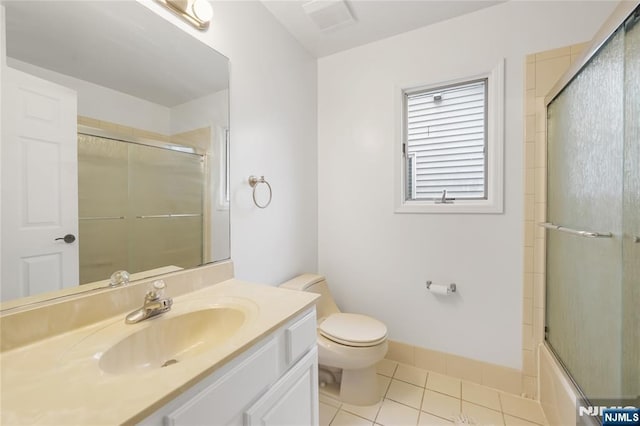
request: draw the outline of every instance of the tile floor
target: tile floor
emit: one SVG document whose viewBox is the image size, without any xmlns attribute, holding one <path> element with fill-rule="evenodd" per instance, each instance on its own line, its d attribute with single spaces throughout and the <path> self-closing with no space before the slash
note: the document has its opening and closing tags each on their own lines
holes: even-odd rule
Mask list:
<svg viewBox="0 0 640 426">
<path fill-rule="evenodd" d="M 397 426 L 453 425 L 453 419 L 465 416 L 471 424 L 482 425 L 527 426 L 548 425 L 539 402 L 509 394 L 484 386 L 406 365 L 385 359 L 377 365 L 380 393 L 384 398 L 377 404 L 370 406 L 356 406 L 342 403 L 320 388 L 320 426 L 370 426 L 374 425 Z"/>
</svg>

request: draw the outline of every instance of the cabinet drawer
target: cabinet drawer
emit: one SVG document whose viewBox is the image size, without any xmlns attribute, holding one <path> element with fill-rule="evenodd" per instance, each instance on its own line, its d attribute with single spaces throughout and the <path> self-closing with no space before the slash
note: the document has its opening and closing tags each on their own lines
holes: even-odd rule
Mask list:
<svg viewBox="0 0 640 426">
<path fill-rule="evenodd" d="M 226 424 L 259 394 L 278 378 L 278 348 L 276 341 L 272 340 L 254 354 L 228 372 L 222 377 L 179 408 L 165 417 L 165 424 L 170 426 L 202 424 L 204 419 L 209 424 Z"/>
<path fill-rule="evenodd" d="M 317 324 L 315 310 L 314 310 L 285 329 L 286 355 L 287 364 L 290 364 L 296 360 L 306 352 L 311 347 L 316 345 L 317 341 L 317 336 L 316 332 Z"/>
</svg>

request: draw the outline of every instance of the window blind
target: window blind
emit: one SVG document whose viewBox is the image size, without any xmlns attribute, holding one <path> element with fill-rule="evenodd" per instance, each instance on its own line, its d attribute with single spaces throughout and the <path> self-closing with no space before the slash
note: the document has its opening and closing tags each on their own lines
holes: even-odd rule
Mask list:
<svg viewBox="0 0 640 426">
<path fill-rule="evenodd" d="M 405 153 L 407 161 L 407 199 L 433 199 L 440 198 L 445 190 L 448 198 L 465 199 L 486 199 L 486 104 L 487 80 L 481 80 L 446 87 L 405 94 L 406 130 Z"/>
</svg>

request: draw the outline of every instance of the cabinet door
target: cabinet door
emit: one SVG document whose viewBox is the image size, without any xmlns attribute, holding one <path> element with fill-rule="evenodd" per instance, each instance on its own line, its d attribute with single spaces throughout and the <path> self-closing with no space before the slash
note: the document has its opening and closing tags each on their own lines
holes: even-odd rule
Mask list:
<svg viewBox="0 0 640 426">
<path fill-rule="evenodd" d="M 164 424 L 168 426 L 215 425 L 226 425 L 246 407 L 255 396 L 261 394 L 278 376 L 277 360 L 278 356 L 278 347 L 273 339 L 254 354 L 231 370 L 204 390 L 165 417 Z"/>
<path fill-rule="evenodd" d="M 317 348 L 314 347 L 262 397 L 251 407 L 245 412 L 244 419 L 245 426 L 283 426 L 318 425 L 318 405 Z"/>
</svg>

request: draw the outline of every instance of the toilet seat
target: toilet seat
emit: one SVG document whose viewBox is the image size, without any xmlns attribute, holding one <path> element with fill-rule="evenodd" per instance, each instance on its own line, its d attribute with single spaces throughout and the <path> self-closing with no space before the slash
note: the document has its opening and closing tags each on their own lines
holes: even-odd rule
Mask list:
<svg viewBox="0 0 640 426">
<path fill-rule="evenodd" d="M 343 345 L 355 347 L 369 347 L 377 345 L 385 341 L 387 337 L 387 329 L 385 324 L 373 318 L 364 315 L 348 313 L 335 313 L 328 316 L 318 327 L 319 333 L 324 337 L 332 341 Z"/>
</svg>

